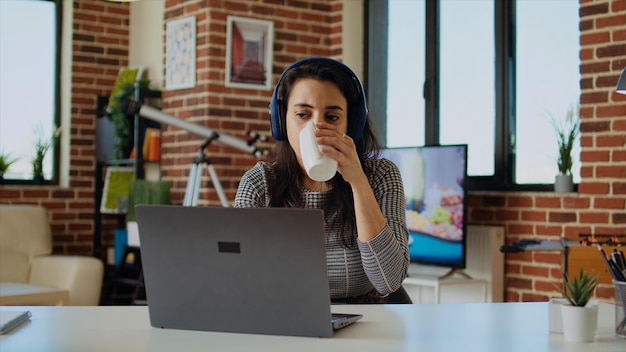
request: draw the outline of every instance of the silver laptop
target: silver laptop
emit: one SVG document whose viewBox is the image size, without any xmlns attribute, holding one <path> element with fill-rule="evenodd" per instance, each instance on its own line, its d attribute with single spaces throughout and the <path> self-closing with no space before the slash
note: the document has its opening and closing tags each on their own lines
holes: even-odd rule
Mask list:
<svg viewBox="0 0 626 352">
<path fill-rule="evenodd" d="M 151 323 L 152 327 L 210 331 L 317 337 L 331 337 L 333 331 L 351 324 L 363 316 L 359 314 L 332 316 L 326 264 L 322 211 L 312 209 L 191 207 L 163 205 L 137 205 L 136 210 L 139 233 L 144 280 Z"/>
</svg>

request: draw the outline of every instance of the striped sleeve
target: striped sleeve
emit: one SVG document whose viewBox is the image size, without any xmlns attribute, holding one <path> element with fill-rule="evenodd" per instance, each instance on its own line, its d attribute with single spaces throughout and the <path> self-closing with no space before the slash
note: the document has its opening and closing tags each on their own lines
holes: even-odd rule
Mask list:
<svg viewBox="0 0 626 352">
<path fill-rule="evenodd" d="M 370 176 L 370 183 L 380 208 L 387 221 L 386 225 L 376 237 L 367 242 L 358 242 L 364 269 L 370 281 L 380 294 L 387 294 L 395 291 L 401 286 L 406 274 L 409 263 L 408 240 L 408 231 L 406 227 L 405 212 L 405 196 L 401 177 L 397 166 L 387 159 L 371 160 L 371 166 L 373 171 Z"/>
<path fill-rule="evenodd" d="M 269 169 L 267 162 L 258 162 L 243 175 L 241 179 L 237 190 L 233 207 L 265 207 L 269 205 L 269 198 L 268 187 L 265 170 Z"/>
</svg>

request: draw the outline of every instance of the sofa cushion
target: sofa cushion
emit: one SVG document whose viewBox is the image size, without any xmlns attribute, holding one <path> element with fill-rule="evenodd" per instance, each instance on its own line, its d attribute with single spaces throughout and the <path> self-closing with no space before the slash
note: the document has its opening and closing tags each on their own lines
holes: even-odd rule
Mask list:
<svg viewBox="0 0 626 352">
<path fill-rule="evenodd" d="M 47 211 L 44 207 L 31 205 L 0 205 L 0 282 L 9 282 L 24 283 L 28 281 L 31 262 L 35 256 L 50 254 L 52 249 L 51 231 Z"/>
<path fill-rule="evenodd" d="M 10 252 L 0 252 L 0 282 L 28 283 L 30 262 L 28 257 L 22 253 Z"/>
<path fill-rule="evenodd" d="M 52 250 L 52 244 L 51 231 L 48 216 L 47 209 L 40 206 L 24 205 L 0 205 L 0 251 L 4 253 L 11 252 L 21 253 L 31 259 L 35 256 L 51 254 Z"/>
</svg>

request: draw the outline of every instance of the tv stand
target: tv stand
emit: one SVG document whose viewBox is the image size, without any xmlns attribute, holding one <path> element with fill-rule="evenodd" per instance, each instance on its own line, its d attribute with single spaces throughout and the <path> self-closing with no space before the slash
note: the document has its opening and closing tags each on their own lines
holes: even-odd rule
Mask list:
<svg viewBox="0 0 626 352">
<path fill-rule="evenodd" d="M 461 269 L 455 269 L 453 268 L 445 274 L 439 277 L 440 280 L 444 280 L 448 278 L 450 278 L 456 275 L 457 274 L 467 279 L 473 279 L 472 277 L 463 270 Z"/>
<path fill-rule="evenodd" d="M 442 303 L 443 296 L 451 298 L 446 300 L 452 303 L 462 303 L 487 302 L 487 296 L 488 282 L 484 279 L 475 279 L 461 269 L 453 269 L 437 267 L 433 267 L 411 264 L 409 268 L 407 277 L 402 284 L 414 303 L 426 303 L 423 298 L 424 288 L 432 288 L 433 303 Z M 445 285 L 447 295 L 441 295 Z"/>
</svg>

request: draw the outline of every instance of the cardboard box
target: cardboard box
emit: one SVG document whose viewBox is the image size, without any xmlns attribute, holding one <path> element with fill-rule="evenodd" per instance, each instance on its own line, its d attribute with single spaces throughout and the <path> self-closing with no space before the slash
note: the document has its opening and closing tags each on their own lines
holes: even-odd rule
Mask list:
<svg viewBox="0 0 626 352">
<path fill-rule="evenodd" d="M 596 245 L 591 245 L 587 246 L 568 246 L 565 251 L 566 263 L 566 272 L 570 275 L 577 274 L 582 266 L 587 272 L 601 275 L 600 276 L 600 283 L 607 284 L 612 284 L 613 278 Z M 607 245 L 601 245 L 601 247 L 605 253 L 609 255 L 616 248 L 625 252 L 626 248 Z"/>
</svg>

